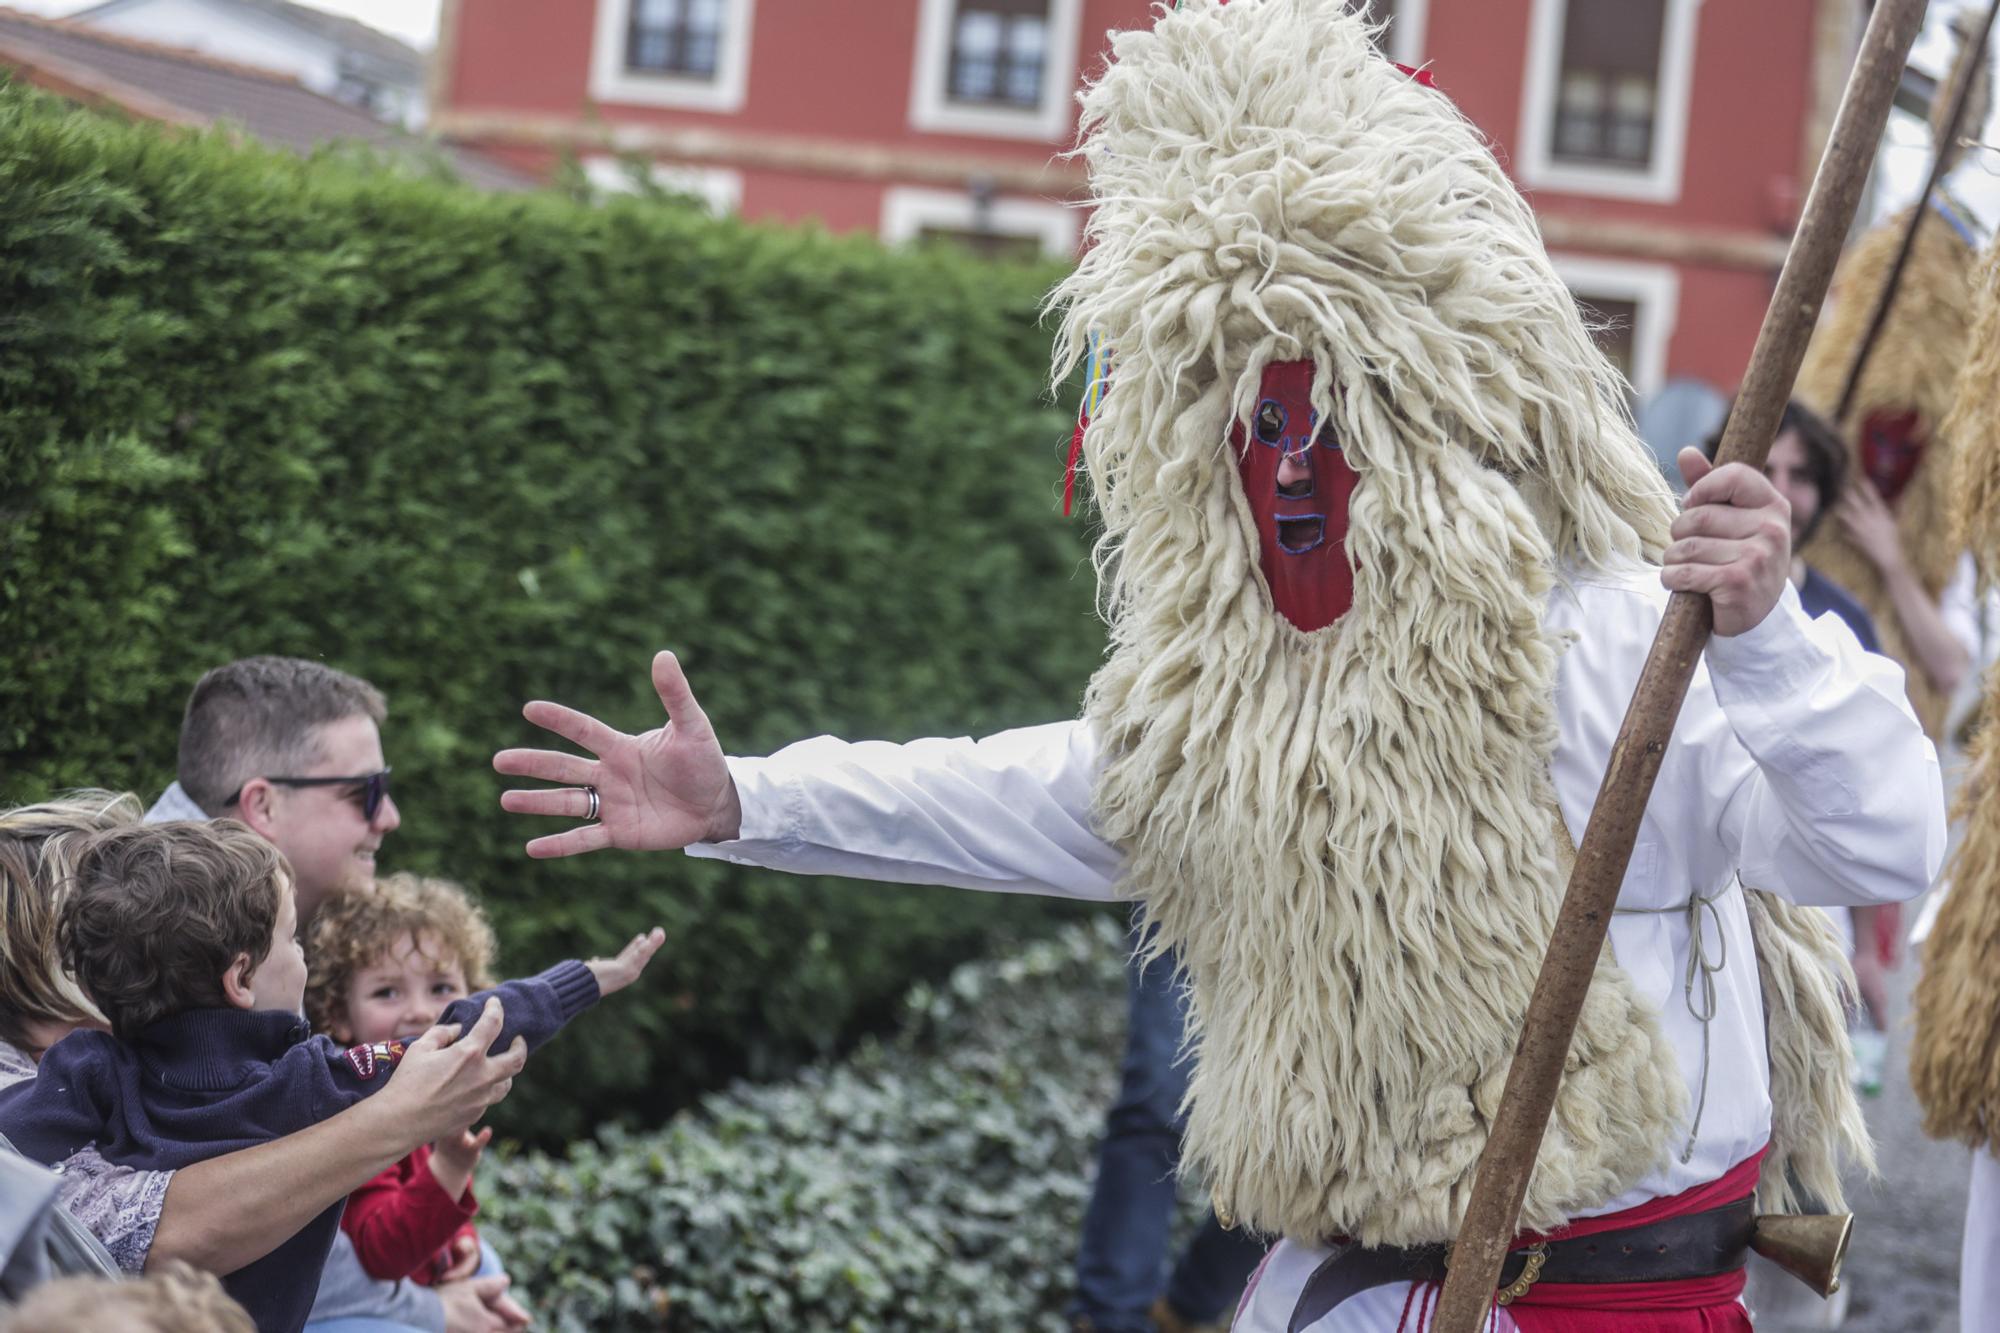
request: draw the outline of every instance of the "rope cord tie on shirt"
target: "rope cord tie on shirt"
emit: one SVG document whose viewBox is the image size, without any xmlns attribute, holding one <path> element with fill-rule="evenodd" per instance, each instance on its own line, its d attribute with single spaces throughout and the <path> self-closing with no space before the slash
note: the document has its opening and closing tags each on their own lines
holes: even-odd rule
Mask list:
<svg viewBox="0 0 2000 1333">
<path fill-rule="evenodd" d="M 1690 938 L 1689 955 L 1683 983 L 1684 1000 L 1690 1015 L 1700 1026 L 1702 1039 L 1701 1067 L 1694 1114 L 1688 1138 L 1679 1158 L 1683 1165 L 1691 1161 L 1703 1118 L 1709 1081 L 1712 1023 L 1718 1011 L 1717 975 L 1728 965 L 1727 937 L 1717 904 L 1738 882 L 1733 875 L 1728 883 L 1711 895 L 1694 894 L 1686 903 L 1659 908 L 1615 907 L 1613 915 L 1649 915 L 1686 914 Z M 1714 926 L 1718 956 L 1710 962 L 1703 913 Z"/>
</svg>

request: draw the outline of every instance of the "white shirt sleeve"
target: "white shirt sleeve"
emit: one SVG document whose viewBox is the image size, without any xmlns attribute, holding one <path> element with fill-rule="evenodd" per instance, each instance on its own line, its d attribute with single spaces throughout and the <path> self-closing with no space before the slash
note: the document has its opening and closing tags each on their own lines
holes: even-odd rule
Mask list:
<svg viewBox="0 0 2000 1333">
<path fill-rule="evenodd" d="M 1941 621 L 1965 650 L 1969 661 L 1977 667 L 1982 661 L 1981 610 L 1976 566 L 1972 554 L 1968 551 L 1961 554 L 1951 576 L 1940 591 L 1938 607 Z"/>
<path fill-rule="evenodd" d="M 1635 856 L 1633 874 L 1678 902 L 1696 882 L 1715 887 L 1739 870 L 1745 882 L 1811 905 L 1867 904 L 1913 898 L 1933 880 L 1945 850 L 1942 790 L 1937 758 L 1904 699 L 1901 668 L 1864 651 L 1838 618 L 1806 619 L 1789 584 L 1772 616 L 1744 636 L 1710 640 L 1706 669 L 1697 672 L 1649 813 L 1664 859 L 1648 872 Z M 688 854 L 781 871 L 1093 899 L 1113 898 L 1123 857 L 1093 830 L 1089 816 L 1099 748 L 1087 724 L 1066 721 L 987 737 L 851 743 L 824 736 L 793 744 L 764 759 L 729 760 L 744 812 L 738 840 L 689 846 Z M 1556 776 L 1577 833 L 1665 599 L 1655 571 L 1642 571 L 1575 604 L 1576 627 L 1595 648 L 1570 663 Z M 1651 885 L 1666 864 L 1684 868 Z"/>
<path fill-rule="evenodd" d="M 1707 746 L 1702 784 L 1721 796 L 1719 834 L 1724 847 L 1734 849 L 1743 882 L 1805 904 L 1853 906 L 1910 899 L 1931 885 L 1943 861 L 1947 835 L 1938 757 L 1907 704 L 1902 669 L 1887 657 L 1866 653 L 1838 617 L 1806 618 L 1788 582 L 1781 602 L 1757 627 L 1735 637 L 1712 637 L 1704 654 L 1711 694 L 1739 746 Z"/>
<path fill-rule="evenodd" d="M 793 744 L 766 758 L 729 759 L 744 814 L 738 840 L 689 846 L 688 854 L 789 872 L 1108 900 L 1122 868 L 1122 855 L 1090 828 L 1089 812 L 1098 754 L 1094 736 L 1082 722 L 1065 722 L 1004 732 L 976 741 L 966 738 L 851 743 L 825 736 Z"/>
</svg>

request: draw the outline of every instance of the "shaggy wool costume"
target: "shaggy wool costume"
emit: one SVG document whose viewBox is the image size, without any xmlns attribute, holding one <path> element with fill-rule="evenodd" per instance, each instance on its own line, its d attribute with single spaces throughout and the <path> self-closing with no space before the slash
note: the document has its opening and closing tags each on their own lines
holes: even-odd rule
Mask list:
<svg viewBox="0 0 2000 1333">
<path fill-rule="evenodd" d="M 1911 1059 L 1912 1085 L 1925 1112 L 1925 1132 L 1940 1138 L 1956 1138 L 1979 1150 L 2000 1150 L 2000 798 L 2000 727 L 2000 666 L 1988 672 L 1983 705 L 1984 724 L 1974 736 L 1969 773 L 1959 793 L 1955 814 L 1965 821 L 1965 835 L 1946 874 L 1951 887 L 1923 949 L 1923 969 L 1914 995 L 1916 1030 Z M 1978 319 L 1947 429 L 1962 445 L 1953 481 L 1958 534 L 1969 540 L 1986 581 L 2000 576 L 2000 245 L 1988 253 L 1980 274 Z"/>
<path fill-rule="evenodd" d="M 1844 1163 L 1874 1175 L 1874 1148 L 1855 1089 L 1854 1058 L 1848 1037 L 1846 997 L 1858 993 L 1846 943 L 1823 910 L 1798 906 L 1774 894 L 1752 891 L 1747 895 L 1767 1025 L 1772 1111 L 1771 1145 L 1760 1172 L 1756 1202 L 1761 1213 L 1786 1213 L 1809 1201 L 1833 1213 L 1846 1209 L 1840 1170 Z"/>
<path fill-rule="evenodd" d="M 1141 900 L 1190 975 L 1195 1048 L 1186 1152 L 1223 1211 L 1266 1233 L 1414 1245 L 1455 1235 L 1564 886 L 1562 842 L 1547 779 L 1556 657 L 1540 613 L 1557 571 L 1659 557 L 1675 505 L 1624 409 L 1624 391 L 1545 256 L 1531 214 L 1473 128 L 1447 101 L 1382 60 L 1362 23 L 1321 0 L 1188 0 L 1149 31 L 1117 34 L 1110 66 L 1083 96 L 1083 144 L 1096 202 L 1087 254 L 1055 296 L 1065 311 L 1061 377 L 1098 335 L 1119 367 L 1082 440 L 1105 528 L 1099 559 L 1113 646 L 1085 704 L 1107 754 L 1093 802 L 1100 833 L 1127 854 L 1122 891 Z M 1607 950 L 1599 964 L 1521 1218 L 1541 1230 L 1618 1196 L 1686 1137 L 1688 1094 L 1656 1020 Z M 1229 436 L 1255 409 L 1267 366 L 1312 362 L 1312 406 L 1358 476 L 1343 534 L 1354 574 L 1353 608 L 1327 628 L 1304 634 L 1275 612 Z M 1774 1097 L 1797 1093 L 1847 1046 L 1832 991 L 1796 965 L 1766 973 L 1806 1017 L 1774 1038 Z M 1859 1114 L 1829 1098 L 1781 1119 L 1766 1180 L 1796 1151 L 1814 1187 L 1838 1197 L 1829 1163 L 1839 1139 L 1860 1139 Z M 1782 959 L 1839 956 L 1804 913 L 1758 913 L 1760 952 Z"/>
<path fill-rule="evenodd" d="M 1893 305 L 1846 418 L 1836 423 L 1849 449 L 1849 475 L 1858 475 L 1859 434 L 1870 417 L 1915 411 L 1919 436 L 1927 438 L 1922 457 L 1902 494 L 1892 502 L 1903 547 L 1920 582 L 1934 600 L 1942 590 L 1964 547 L 1952 539 L 1948 517 L 1952 435 L 1939 427 L 1951 406 L 1953 385 L 1969 345 L 1975 249 L 1934 209 L 1927 211 Z M 1907 212 L 1865 234 L 1843 257 L 1834 280 L 1831 313 L 1814 336 L 1798 380 L 1798 395 L 1830 419 L 1908 220 Z M 1854 595 L 1872 615 L 1885 652 L 1904 665 L 1910 700 L 1929 735 L 1939 736 L 1949 701 L 1936 693 L 1914 656 L 1875 564 L 1848 539 L 1839 523 L 1823 523 L 1801 553 L 1807 562 Z"/>
</svg>

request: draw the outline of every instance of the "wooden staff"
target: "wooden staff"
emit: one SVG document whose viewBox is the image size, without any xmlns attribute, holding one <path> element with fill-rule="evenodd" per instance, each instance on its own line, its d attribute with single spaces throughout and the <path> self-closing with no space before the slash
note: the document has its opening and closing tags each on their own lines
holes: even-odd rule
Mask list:
<svg viewBox="0 0 2000 1333">
<path fill-rule="evenodd" d="M 1712 606 L 1705 595 L 1675 592 L 1670 602 L 1616 741 L 1575 863 L 1477 1175 L 1433 1325 L 1434 1333 L 1476 1333 L 1484 1327 L 1555 1097 L 1581 1007 L 1595 970 L 1642 816 L 1679 709 L 1712 625 Z M 1925 0 L 1878 0 L 1734 407 L 1728 417 L 1716 462 L 1763 466 L 1861 194 L 1900 77 L 1923 16 Z"/>
<path fill-rule="evenodd" d="M 1896 256 L 1885 279 L 1869 323 L 1853 359 L 1833 418 L 1836 424 L 1844 424 L 1855 399 L 1866 365 L 1885 325 L 1897 293 L 1903 273 L 1912 254 L 1918 230 L 1929 209 L 1931 199 L 1954 158 L 1956 140 L 1974 88 L 1980 82 L 1989 38 L 2000 9 L 2000 0 L 1992 0 L 1975 38 L 1965 47 L 1959 65 L 1964 70 L 1939 139 L 1927 183 L 1908 220 Z"/>
</svg>

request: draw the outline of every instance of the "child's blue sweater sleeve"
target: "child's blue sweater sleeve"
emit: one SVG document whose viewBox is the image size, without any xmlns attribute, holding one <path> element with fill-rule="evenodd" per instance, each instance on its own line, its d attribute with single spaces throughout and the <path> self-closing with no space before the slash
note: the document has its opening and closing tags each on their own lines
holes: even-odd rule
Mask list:
<svg viewBox="0 0 2000 1333">
<path fill-rule="evenodd" d="M 596 980 L 585 964 L 571 959 L 534 977 L 510 981 L 451 1003 L 439 1017 L 439 1024 L 458 1024 L 466 1031 L 476 1022 L 488 998 L 498 997 L 505 1013 L 502 1030 L 488 1054 L 500 1054 L 518 1036 L 525 1038 L 530 1052 L 545 1043 L 600 996 Z M 325 1036 L 317 1036 L 288 1053 L 285 1061 L 297 1063 L 314 1088 L 314 1101 L 322 1118 L 380 1090 L 401 1058 L 404 1044 L 397 1042 L 341 1047 Z"/>
<path fill-rule="evenodd" d="M 106 1078 L 118 1054 L 111 1035 L 95 1031 L 75 1033 L 52 1046 L 44 1056 L 35 1078 L 22 1080 L 0 1091 L 0 1131 L 24 1157 L 52 1166 L 105 1137 L 116 1100 L 115 1078 Z"/>
<path fill-rule="evenodd" d="M 530 1052 L 547 1042 L 571 1020 L 601 997 L 594 974 L 580 961 L 571 960 L 559 964 L 534 977 L 510 981 L 452 1003 L 439 1018 L 439 1023 L 459 1023 L 468 1031 L 477 1020 L 488 998 L 497 996 L 504 1008 L 504 1025 L 488 1054 L 499 1054 L 518 1036 L 525 1038 Z"/>
</svg>

